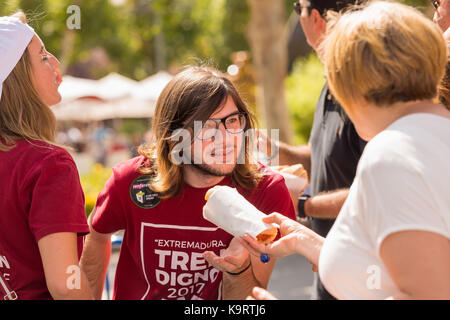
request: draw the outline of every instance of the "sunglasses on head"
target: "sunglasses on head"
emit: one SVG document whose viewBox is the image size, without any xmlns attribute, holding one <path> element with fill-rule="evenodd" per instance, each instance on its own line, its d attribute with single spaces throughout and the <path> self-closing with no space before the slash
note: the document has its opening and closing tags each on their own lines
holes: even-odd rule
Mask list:
<svg viewBox="0 0 450 320">
<path fill-rule="evenodd" d="M 311 5 L 309 1 L 307 1 L 307 5 L 303 6 L 298 2 L 294 2 L 293 5 L 294 10 L 298 15 L 302 15 L 301 14 L 303 8 L 307 8 L 309 13 L 310 13 L 311 9 Z"/>
</svg>

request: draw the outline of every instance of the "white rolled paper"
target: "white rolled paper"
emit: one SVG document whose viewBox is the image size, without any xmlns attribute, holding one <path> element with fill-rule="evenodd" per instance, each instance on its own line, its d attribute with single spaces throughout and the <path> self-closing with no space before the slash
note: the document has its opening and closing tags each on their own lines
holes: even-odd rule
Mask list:
<svg viewBox="0 0 450 320">
<path fill-rule="evenodd" d="M 279 173 L 284 177 L 286 186 L 290 192 L 296 195 L 299 195 L 304 192 L 304 191 L 308 185 L 308 175 L 302 164 L 295 164 L 293 165 L 275 166 L 271 167 L 274 171 Z"/>
<path fill-rule="evenodd" d="M 283 172 L 279 172 L 284 178 L 285 179 L 285 183 L 289 191 L 298 195 L 300 195 L 306 188 L 308 184 L 308 180 L 305 178 L 296 176 L 296 175 L 289 173 Z"/>
<path fill-rule="evenodd" d="M 246 233 L 252 236 L 262 243 L 269 243 L 274 240 L 277 234 L 277 227 L 273 225 L 262 222 L 262 218 L 266 216 L 249 202 L 234 188 L 226 186 L 216 186 L 208 191 L 205 198 L 207 202 L 203 209 L 203 217 L 207 220 L 236 237 L 241 237 Z"/>
</svg>

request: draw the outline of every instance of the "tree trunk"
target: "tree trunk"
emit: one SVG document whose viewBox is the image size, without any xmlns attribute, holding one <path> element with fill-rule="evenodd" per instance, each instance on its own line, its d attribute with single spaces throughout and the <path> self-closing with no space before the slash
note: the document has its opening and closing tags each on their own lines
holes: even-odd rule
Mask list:
<svg viewBox="0 0 450 320">
<path fill-rule="evenodd" d="M 253 63 L 255 69 L 258 89 L 256 99 L 262 126 L 268 129 L 279 129 L 279 136 L 280 140 L 289 143 L 292 136 L 291 126 L 289 121 L 285 98 L 284 82 L 287 71 L 287 45 L 285 9 L 285 2 L 281 0 L 247 0 L 250 8 L 251 16 L 247 36 L 251 47 Z"/>
<path fill-rule="evenodd" d="M 168 69 L 167 68 L 166 57 L 166 50 L 165 37 L 163 31 L 162 20 L 160 14 L 161 13 L 155 12 L 157 13 L 153 13 L 153 19 L 155 22 L 155 24 L 160 26 L 160 32 L 154 36 L 155 59 L 156 70 L 159 71 Z"/>
<path fill-rule="evenodd" d="M 75 36 L 76 36 L 75 32 L 81 30 L 72 30 L 66 27 L 65 29 L 61 47 L 60 58 L 60 62 L 61 64 L 60 69 L 62 74 L 66 73 L 71 61 L 73 55 L 75 44 Z M 82 2 L 84 0 L 76 0 L 72 3 L 81 8 Z M 67 18 L 69 17 L 68 13 L 66 17 Z M 81 15 L 81 22 L 83 18 Z"/>
</svg>

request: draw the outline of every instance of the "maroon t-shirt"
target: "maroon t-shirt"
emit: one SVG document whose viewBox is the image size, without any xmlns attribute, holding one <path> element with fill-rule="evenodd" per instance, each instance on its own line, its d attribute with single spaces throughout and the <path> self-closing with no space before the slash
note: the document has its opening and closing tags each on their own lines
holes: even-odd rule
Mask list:
<svg viewBox="0 0 450 320">
<path fill-rule="evenodd" d="M 227 248 L 233 236 L 204 219 L 202 213 L 202 209 L 206 202 L 204 198 L 208 188 L 196 188 L 185 184 L 180 194 L 173 198 L 162 200 L 148 187 L 149 176 L 140 174 L 137 170 L 145 158 L 139 157 L 118 164 L 113 169 L 113 173 L 97 199 L 95 216 L 92 223 L 93 228 L 100 233 L 111 233 L 123 229 L 125 230 L 115 278 L 113 299 L 220 299 L 220 293 L 222 274 L 208 263 L 202 256 L 203 252 L 209 250 L 219 255 L 221 251 Z M 262 167 L 265 175 L 258 187 L 251 191 L 237 186 L 239 192 L 261 211 L 267 214 L 279 212 L 295 220 L 295 213 L 289 193 L 282 176 Z M 226 177 L 218 184 L 236 187 L 230 177 Z"/>
<path fill-rule="evenodd" d="M 71 232 L 78 233 L 79 258 L 82 250 L 82 235 L 89 232 L 84 206 L 84 197 L 75 163 L 67 151 L 61 148 L 37 141 L 30 141 L 18 140 L 14 148 L 6 152 L 0 150 L 0 274 L 9 288 L 17 293 L 19 299 L 52 299 L 47 287 L 41 258 L 38 246 L 38 241 L 47 235 L 62 232 Z M 0 287 L 1 299 L 4 295 L 4 288 Z"/>
</svg>

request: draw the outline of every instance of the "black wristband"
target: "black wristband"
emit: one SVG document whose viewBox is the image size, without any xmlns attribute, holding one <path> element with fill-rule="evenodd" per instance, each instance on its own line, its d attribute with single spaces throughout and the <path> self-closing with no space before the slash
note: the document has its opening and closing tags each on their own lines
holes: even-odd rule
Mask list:
<svg viewBox="0 0 450 320">
<path fill-rule="evenodd" d="M 249 264 L 247 267 L 240 271 L 236 273 L 233 273 L 226 271 L 227 273 L 234 276 L 242 274 L 244 272 L 249 269 L 251 265 L 251 260 Z"/>
<path fill-rule="evenodd" d="M 301 218 L 307 218 L 308 216 L 306 215 L 305 208 L 305 203 L 311 196 L 307 194 L 302 194 L 298 199 L 298 207 L 297 205 L 298 212 L 298 216 Z"/>
</svg>

